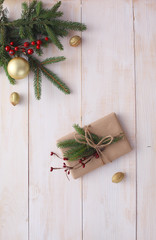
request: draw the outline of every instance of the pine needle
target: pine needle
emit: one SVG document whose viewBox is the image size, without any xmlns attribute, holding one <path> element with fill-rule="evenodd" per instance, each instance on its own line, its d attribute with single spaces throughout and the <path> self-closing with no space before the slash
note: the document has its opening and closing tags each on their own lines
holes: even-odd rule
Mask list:
<svg viewBox="0 0 156 240">
<path fill-rule="evenodd" d="M 60 80 L 58 76 L 48 69 L 44 67 L 41 65 L 40 68 L 43 73 L 47 78 L 48 79 L 56 86 L 62 91 L 66 94 L 70 94 L 70 91 L 68 87 Z"/>
<path fill-rule="evenodd" d="M 65 148 L 74 147 L 78 147 L 82 146 L 82 144 L 75 141 L 77 140 L 73 139 L 70 139 L 68 140 L 67 140 L 57 143 L 57 147 L 60 148 Z"/>
<path fill-rule="evenodd" d="M 44 65 L 55 63 L 62 61 L 64 61 L 66 58 L 63 56 L 59 56 L 61 57 L 54 57 L 48 58 L 41 62 L 43 66 Z"/>
<path fill-rule="evenodd" d="M 36 6 L 36 13 L 38 17 L 41 12 L 42 7 L 42 3 L 43 2 L 39 1 Z"/>
<path fill-rule="evenodd" d="M 29 62 L 32 70 L 34 71 L 35 67 L 37 66 L 46 77 L 49 80 L 58 88 L 66 94 L 70 94 L 70 91 L 68 87 L 60 80 L 58 76 L 51 71 L 45 67 L 44 66 L 39 60 L 31 56 L 29 56 Z"/>
<path fill-rule="evenodd" d="M 45 25 L 45 29 L 46 29 L 48 35 L 53 43 L 61 50 L 63 50 L 63 46 L 58 38 L 53 31 L 52 28 L 48 27 L 50 26 Z"/>
<path fill-rule="evenodd" d="M 13 85 L 15 84 L 15 79 L 12 78 L 9 74 L 7 70 L 7 65 L 5 65 L 3 66 L 6 74 L 8 78 L 10 83 Z"/>
<path fill-rule="evenodd" d="M 61 5 L 61 1 L 57 2 L 51 9 L 51 12 L 56 12 Z"/>
<path fill-rule="evenodd" d="M 81 156 L 84 156 L 85 151 L 86 153 L 87 147 L 86 145 L 83 145 L 83 147 L 79 146 L 81 147 L 73 148 L 69 150 L 64 153 L 64 157 L 68 158 L 70 161 L 71 161 L 81 158 Z"/>
<path fill-rule="evenodd" d="M 34 82 L 35 95 L 38 100 L 41 98 L 41 82 L 42 80 L 41 75 L 41 71 L 38 66 L 35 71 Z"/>
<path fill-rule="evenodd" d="M 81 128 L 78 124 L 74 124 L 73 127 L 78 134 L 84 136 L 85 136 L 85 132 L 83 128 Z"/>
</svg>

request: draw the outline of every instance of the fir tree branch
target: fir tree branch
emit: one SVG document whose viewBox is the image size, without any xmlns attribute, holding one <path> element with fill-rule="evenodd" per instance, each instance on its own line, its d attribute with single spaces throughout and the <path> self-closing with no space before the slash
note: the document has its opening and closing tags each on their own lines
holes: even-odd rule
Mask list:
<svg viewBox="0 0 156 240">
<path fill-rule="evenodd" d="M 41 65 L 40 64 L 40 68 L 43 73 L 47 78 L 48 79 L 56 86 L 62 91 L 66 94 L 70 94 L 70 90 L 69 89 L 58 77 L 58 76 L 48 69 L 44 67 Z"/>
<path fill-rule="evenodd" d="M 3 9 L 3 6 L 4 0 L 0 0 L 0 11 L 4 10 Z"/>
<path fill-rule="evenodd" d="M 20 26 L 19 29 L 19 35 L 21 39 L 25 38 L 25 30 L 23 26 Z"/>
<path fill-rule="evenodd" d="M 45 29 L 46 29 L 48 35 L 53 43 L 61 50 L 63 50 L 63 46 L 53 31 L 52 28 L 48 27 L 50 26 L 45 25 Z"/>
<path fill-rule="evenodd" d="M 39 1 L 36 6 L 36 12 L 37 16 L 39 16 L 41 12 L 42 8 L 42 3 L 43 2 Z"/>
<path fill-rule="evenodd" d="M 57 2 L 51 9 L 51 12 L 56 12 L 61 5 L 61 1 Z"/>
<path fill-rule="evenodd" d="M 37 1 L 35 0 L 33 0 L 29 5 L 27 17 L 32 17 L 32 16 L 34 13 L 36 9 Z"/>
<path fill-rule="evenodd" d="M 73 127 L 78 134 L 84 136 L 85 136 L 85 132 L 83 128 L 81 128 L 78 124 L 74 124 Z"/>
<path fill-rule="evenodd" d="M 26 19 L 28 12 L 28 6 L 27 2 L 23 2 L 22 5 L 22 12 L 21 17 L 22 19 Z"/>
<path fill-rule="evenodd" d="M 34 75 L 34 83 L 35 95 L 38 100 L 41 98 L 41 82 L 42 80 L 41 75 L 41 71 L 38 66 L 35 70 Z"/>
<path fill-rule="evenodd" d="M 59 148 L 63 148 L 76 147 L 82 146 L 82 144 L 75 141 L 77 140 L 74 139 L 71 139 L 63 141 L 57 143 L 57 147 Z M 83 145 L 84 147 L 84 144 Z"/>
<path fill-rule="evenodd" d="M 11 84 L 14 85 L 15 83 L 15 79 L 12 78 L 9 74 L 7 69 L 7 65 L 4 64 L 3 67 L 8 78 Z"/>
<path fill-rule="evenodd" d="M 78 22 L 65 21 L 61 20 L 54 20 L 49 24 L 53 25 L 57 25 L 58 27 L 60 26 L 66 29 L 74 30 L 79 31 L 85 31 L 87 29 L 86 25 Z"/>
<path fill-rule="evenodd" d="M 48 79 L 58 88 L 66 94 L 70 94 L 70 91 L 68 87 L 60 80 L 58 76 L 48 69 L 43 66 L 41 62 L 36 59 L 37 58 L 31 57 L 29 55 L 29 61 L 31 65 L 32 63 L 32 66 L 36 66 L 39 67 L 42 72 L 46 77 Z M 34 67 L 31 68 L 34 69 Z"/>
<path fill-rule="evenodd" d="M 70 149 L 65 152 L 64 155 L 65 158 L 68 158 L 69 161 L 77 160 L 78 159 L 82 157 L 82 155 L 83 157 L 87 149 L 87 146 L 85 145 L 84 144 L 82 148 L 81 146 L 79 147 Z"/>
<path fill-rule="evenodd" d="M 62 61 L 64 61 L 66 58 L 63 56 L 59 56 L 61 57 L 54 57 L 48 58 L 41 62 L 43 66 L 44 65 L 55 63 Z"/>
</svg>

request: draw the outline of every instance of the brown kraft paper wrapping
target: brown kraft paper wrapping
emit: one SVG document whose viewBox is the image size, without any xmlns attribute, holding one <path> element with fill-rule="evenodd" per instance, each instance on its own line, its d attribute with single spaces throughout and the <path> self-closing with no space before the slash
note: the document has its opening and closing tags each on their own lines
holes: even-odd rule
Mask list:
<svg viewBox="0 0 156 240">
<path fill-rule="evenodd" d="M 90 124 L 90 129 L 89 127 L 90 132 L 94 133 L 99 136 L 103 137 L 109 135 L 115 136 L 118 135 L 123 132 L 122 128 L 119 122 L 115 113 L 112 113 Z M 119 141 L 108 146 L 104 149 L 104 160 L 105 164 L 110 162 L 131 151 L 132 149 L 126 137 L 124 135 L 123 139 L 119 140 Z M 93 157 L 91 161 L 86 164 L 85 168 L 80 167 L 80 168 L 71 170 L 71 173 L 74 179 L 78 178 L 101 166 L 104 165 L 103 160 L 102 162 L 101 158 L 97 158 Z M 57 141 L 60 142 L 69 139 L 73 139 L 75 134 L 74 132 L 70 134 L 69 134 L 62 138 Z M 77 161 L 66 161 L 67 166 L 73 167 L 79 161 L 75 160 Z M 61 150 L 64 155 L 64 152 L 68 149 L 61 149 Z"/>
</svg>

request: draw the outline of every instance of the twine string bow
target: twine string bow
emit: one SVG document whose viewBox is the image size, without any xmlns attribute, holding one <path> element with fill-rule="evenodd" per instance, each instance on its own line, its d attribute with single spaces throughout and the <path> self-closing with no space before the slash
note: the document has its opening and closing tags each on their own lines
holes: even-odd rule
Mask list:
<svg viewBox="0 0 156 240">
<path fill-rule="evenodd" d="M 89 126 L 85 126 L 84 131 L 85 131 L 85 135 L 84 136 L 83 135 L 81 139 L 76 136 L 79 135 L 75 133 L 75 140 L 79 143 L 85 144 L 90 146 L 90 147 L 94 148 L 102 161 L 103 164 L 105 164 L 105 158 L 106 158 L 103 152 L 104 148 L 112 143 L 112 142 L 114 138 L 112 135 L 109 135 L 102 138 L 97 144 L 95 143 L 89 130 L 90 124 Z M 109 162 L 111 161 L 109 160 L 108 160 Z M 83 139 L 84 137 L 84 141 Z"/>
</svg>

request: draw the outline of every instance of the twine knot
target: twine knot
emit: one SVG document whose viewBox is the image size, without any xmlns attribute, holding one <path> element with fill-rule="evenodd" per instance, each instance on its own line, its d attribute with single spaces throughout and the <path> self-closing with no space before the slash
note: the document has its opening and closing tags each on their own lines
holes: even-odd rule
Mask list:
<svg viewBox="0 0 156 240">
<path fill-rule="evenodd" d="M 95 143 L 91 134 L 89 130 L 90 125 L 84 127 L 85 135 L 83 136 L 84 135 L 80 136 L 83 138 L 78 138 L 77 135 L 79 135 L 75 133 L 75 140 L 79 143 L 85 144 L 90 146 L 92 149 L 93 147 L 101 159 L 103 164 L 105 164 L 105 160 L 106 156 L 105 158 L 103 151 L 105 147 L 111 144 L 114 138 L 112 135 L 108 135 L 104 137 L 97 143 Z M 109 161 L 110 163 L 110 160 Z"/>
</svg>

